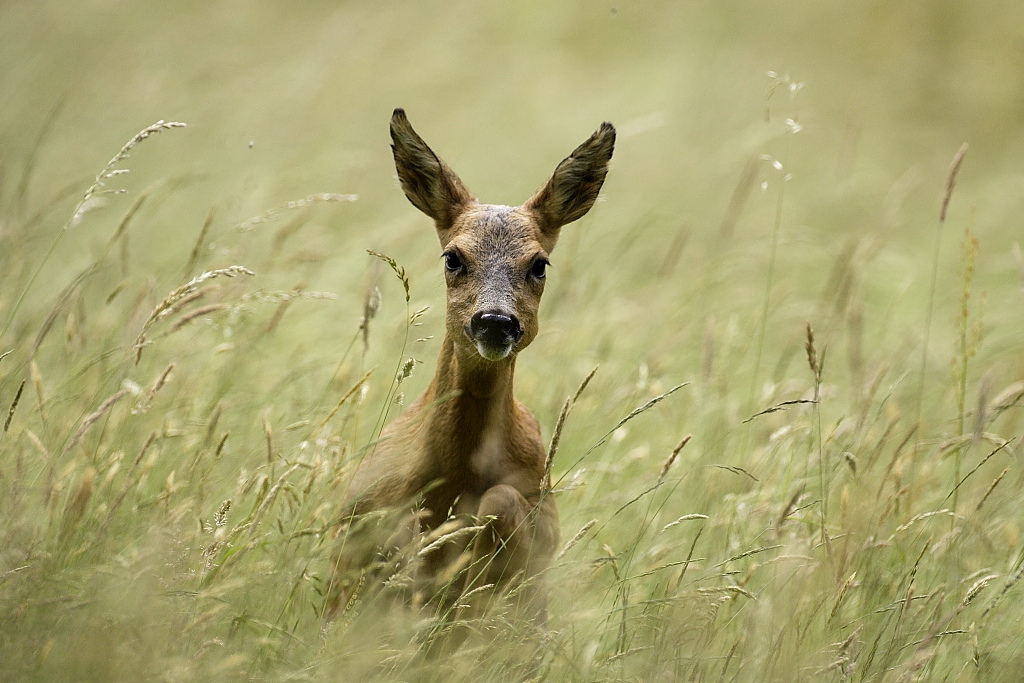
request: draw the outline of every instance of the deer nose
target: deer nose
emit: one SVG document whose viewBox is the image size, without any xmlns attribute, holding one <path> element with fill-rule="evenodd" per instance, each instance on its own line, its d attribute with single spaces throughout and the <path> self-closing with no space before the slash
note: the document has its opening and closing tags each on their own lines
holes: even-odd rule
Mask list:
<svg viewBox="0 0 1024 683">
<path fill-rule="evenodd" d="M 506 346 L 519 341 L 523 334 L 520 324 L 515 315 L 500 311 L 479 311 L 472 316 L 470 323 L 470 332 L 473 339 L 489 346 Z"/>
</svg>

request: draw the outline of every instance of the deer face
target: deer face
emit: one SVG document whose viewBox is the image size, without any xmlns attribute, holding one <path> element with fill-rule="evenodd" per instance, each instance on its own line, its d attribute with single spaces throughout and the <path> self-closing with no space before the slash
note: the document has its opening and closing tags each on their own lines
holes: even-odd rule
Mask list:
<svg viewBox="0 0 1024 683">
<path fill-rule="evenodd" d="M 447 330 L 451 339 L 470 345 L 485 359 L 492 361 L 500 360 L 525 348 L 537 334 L 537 311 L 545 280 L 548 257 L 535 217 L 520 209 L 490 205 L 475 205 L 460 214 L 447 234 L 448 240 L 443 246 L 443 264 L 447 285 Z"/>
<path fill-rule="evenodd" d="M 443 251 L 443 264 L 447 285 L 447 334 L 461 348 L 488 361 L 500 361 L 524 349 L 536 336 L 538 305 L 543 292 L 549 252 L 554 248 L 561 226 L 582 217 L 592 207 L 603 183 L 614 146 L 615 130 L 607 122 L 558 166 L 549 180 L 520 207 L 479 204 L 451 169 L 415 133 L 401 109 L 396 109 L 391 120 L 392 145 L 399 178 L 408 200 L 434 220 Z"/>
</svg>

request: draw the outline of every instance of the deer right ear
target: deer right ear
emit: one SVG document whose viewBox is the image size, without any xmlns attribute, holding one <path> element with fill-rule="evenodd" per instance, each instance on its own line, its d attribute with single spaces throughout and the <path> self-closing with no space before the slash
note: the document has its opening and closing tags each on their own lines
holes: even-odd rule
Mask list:
<svg viewBox="0 0 1024 683">
<path fill-rule="evenodd" d="M 590 210 L 597 198 L 608 171 L 608 165 L 613 152 L 616 133 L 612 123 L 604 122 L 590 138 L 574 150 L 572 154 L 559 164 L 549 180 L 523 206 L 538 217 L 543 233 L 555 238 L 560 227 L 580 218 Z"/>
<path fill-rule="evenodd" d="M 403 191 L 412 204 L 421 211 L 435 220 L 438 229 L 447 228 L 464 208 L 475 200 L 458 177 L 430 148 L 415 131 L 409 122 L 403 109 L 396 108 L 391 119 L 390 128 L 394 158 L 398 175 Z"/>
</svg>

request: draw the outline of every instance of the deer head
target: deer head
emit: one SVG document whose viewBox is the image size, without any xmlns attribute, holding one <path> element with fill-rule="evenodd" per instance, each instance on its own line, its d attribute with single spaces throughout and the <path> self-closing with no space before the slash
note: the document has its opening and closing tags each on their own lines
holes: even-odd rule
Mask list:
<svg viewBox="0 0 1024 683">
<path fill-rule="evenodd" d="M 615 141 L 615 128 L 607 122 L 557 166 L 549 180 L 520 207 L 481 204 L 473 197 L 450 167 L 438 157 L 414 130 L 402 109 L 394 110 L 390 127 L 395 164 L 403 191 L 414 206 L 433 219 L 443 251 L 443 264 L 447 285 L 446 333 L 460 352 L 460 357 L 494 362 L 513 357 L 533 340 L 537 333 L 537 312 L 544 285 L 549 255 L 556 244 L 561 226 L 583 217 L 595 203 L 606 176 Z"/>
</svg>

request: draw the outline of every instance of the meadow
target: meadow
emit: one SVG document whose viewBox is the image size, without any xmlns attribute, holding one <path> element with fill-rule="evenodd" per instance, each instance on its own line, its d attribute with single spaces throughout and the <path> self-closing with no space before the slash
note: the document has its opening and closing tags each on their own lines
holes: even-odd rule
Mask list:
<svg viewBox="0 0 1024 683">
<path fill-rule="evenodd" d="M 540 2 L 146 3 L 7 0 L 0 4 L 0 510 L 0 679 L 18 680 L 1016 681 L 1024 670 L 1024 468 L 1024 230 L 1024 7 L 1012 2 Z M 444 284 L 439 248 L 430 222 L 401 196 L 388 146 L 387 121 L 397 105 L 482 201 L 519 204 L 605 119 L 620 132 L 602 198 L 584 219 L 565 227 L 551 263 L 538 337 L 517 362 L 516 392 L 551 438 L 564 405 L 570 405 L 552 465 L 564 547 L 549 571 L 551 623 L 539 633 L 501 608 L 461 625 L 472 635 L 441 657 L 427 651 L 452 623 L 429 612 L 385 605 L 369 587 L 332 622 L 322 620 L 322 595 L 341 495 L 354 466 L 387 421 L 428 384 L 443 331 Z M 394 259 L 406 283 L 372 250 Z"/>
</svg>

